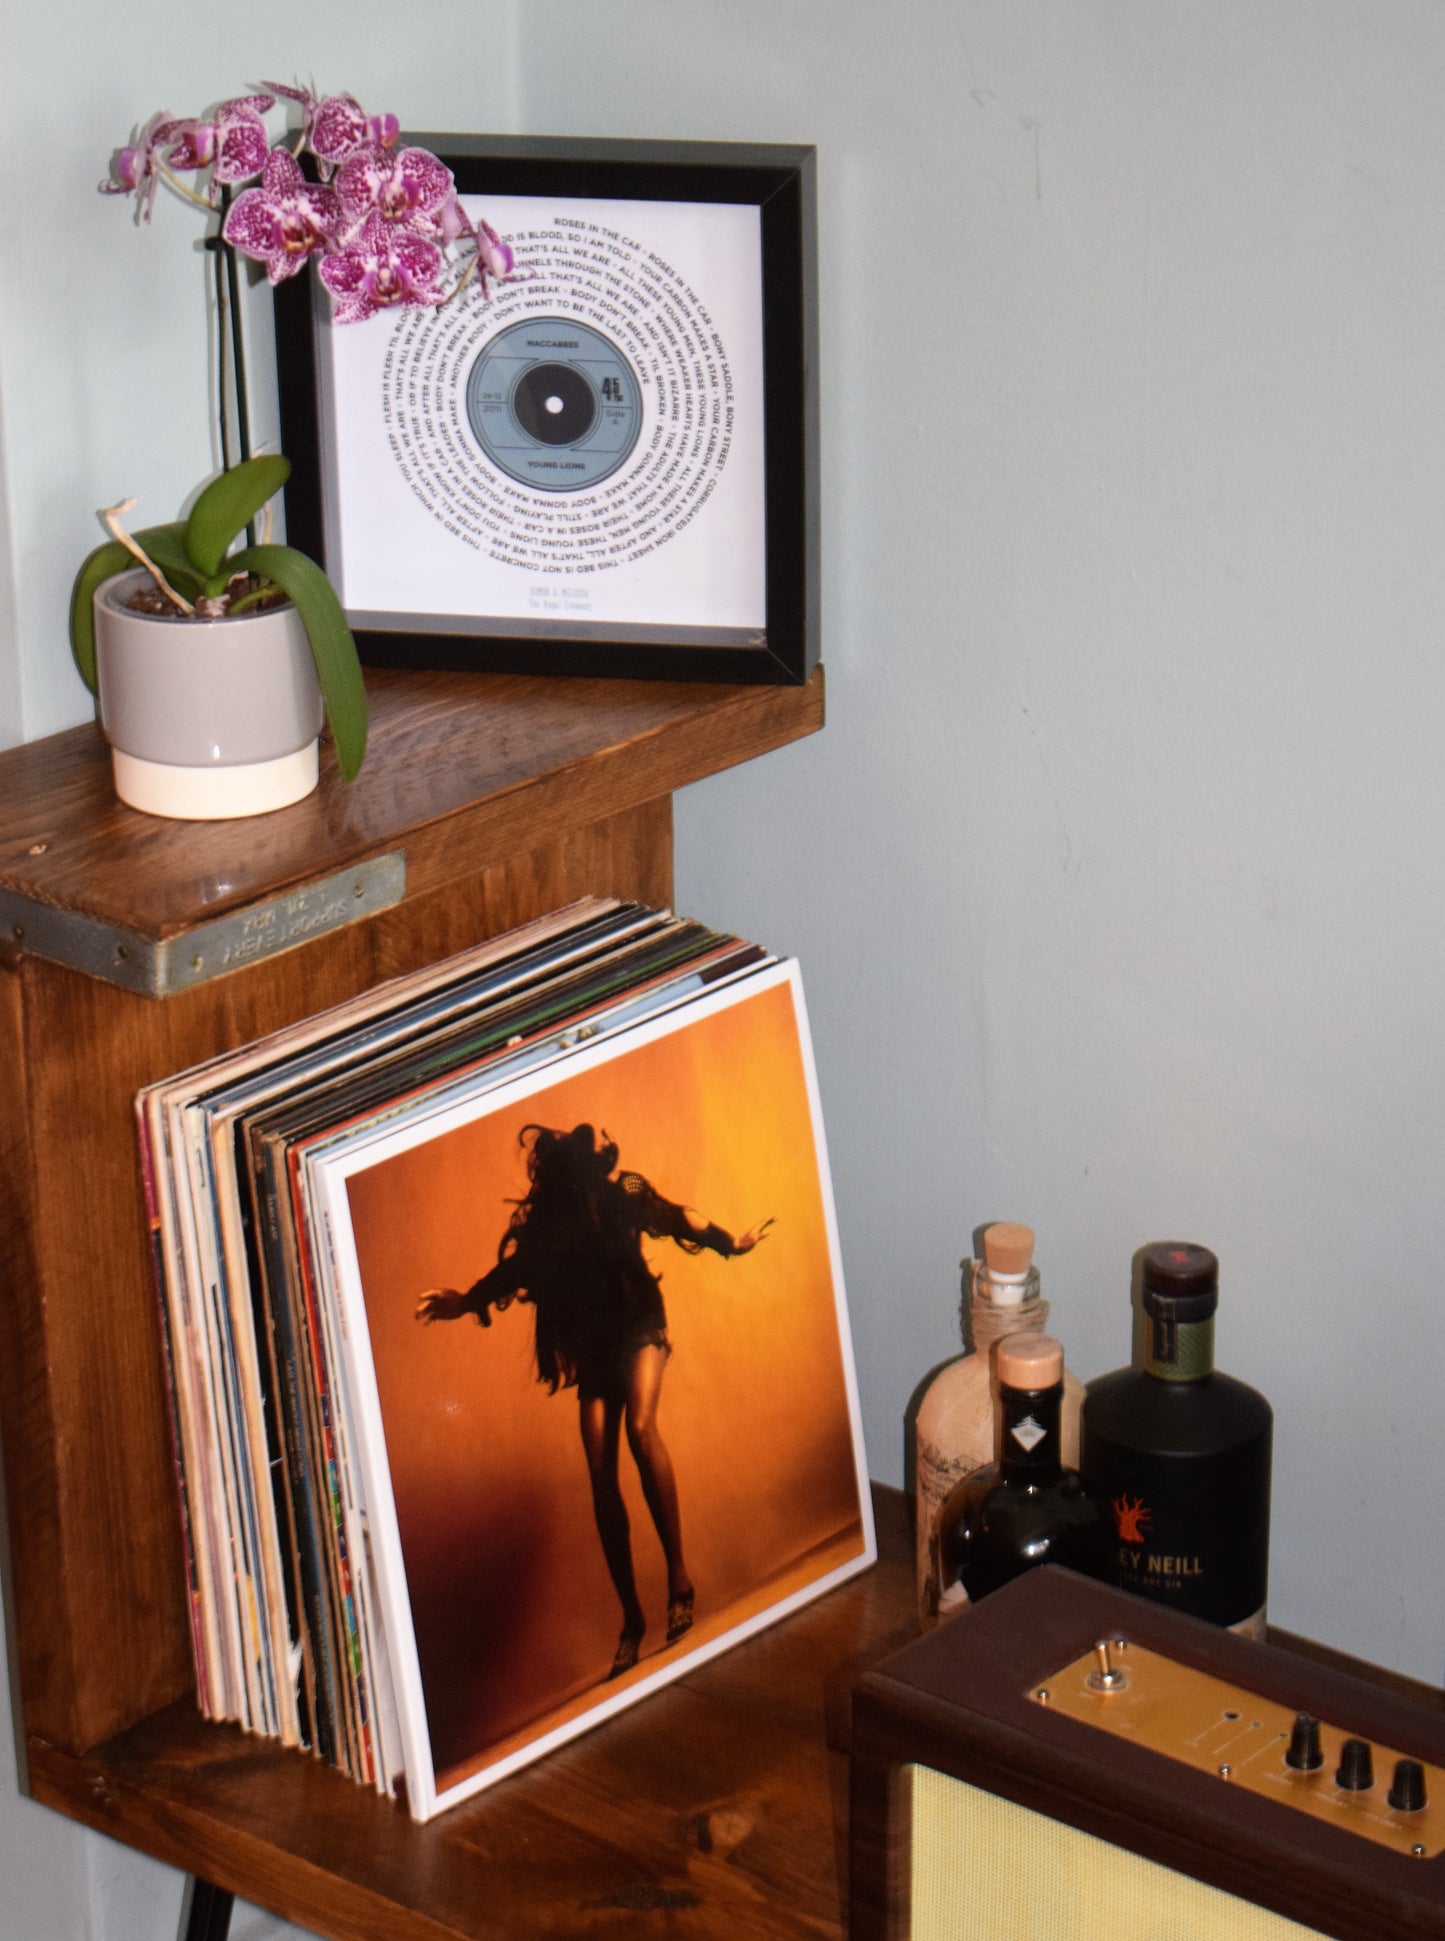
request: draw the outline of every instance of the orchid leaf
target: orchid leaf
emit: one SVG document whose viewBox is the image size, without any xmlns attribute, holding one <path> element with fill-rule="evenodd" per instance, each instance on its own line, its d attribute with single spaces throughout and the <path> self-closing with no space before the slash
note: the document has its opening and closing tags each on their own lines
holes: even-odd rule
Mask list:
<svg viewBox="0 0 1445 1941">
<path fill-rule="evenodd" d="M 244 461 L 215 478 L 199 495 L 186 525 L 185 545 L 194 569 L 204 578 L 217 574 L 234 539 L 285 483 L 290 471 L 289 461 L 280 455 L 262 455 Z"/>
<path fill-rule="evenodd" d="M 233 571 L 249 570 L 263 575 L 289 596 L 301 616 L 311 647 L 341 774 L 349 782 L 360 769 L 366 745 L 368 705 L 357 650 L 340 602 L 321 568 L 303 554 L 284 546 L 260 544 L 239 550 L 228 562 Z"/>
<path fill-rule="evenodd" d="M 73 587 L 70 616 L 70 639 L 73 658 L 83 681 L 92 693 L 97 692 L 97 681 L 93 597 L 105 579 L 138 565 L 134 555 L 120 541 L 112 540 L 95 549 L 84 561 Z M 142 530 L 133 535 L 136 544 L 150 557 L 182 596 L 192 598 L 202 583 L 184 548 L 185 523 L 178 522 Z"/>
<path fill-rule="evenodd" d="M 161 570 L 173 586 L 189 598 L 201 586 L 202 578 L 186 550 L 185 537 L 187 529 L 186 522 L 180 521 L 139 531 L 134 536 L 137 544 Z"/>
<path fill-rule="evenodd" d="M 83 681 L 93 695 L 98 692 L 93 605 L 94 593 L 105 580 L 134 563 L 132 554 L 118 541 L 112 540 L 95 549 L 86 559 L 77 575 L 72 594 L 70 616 L 70 640 L 73 659 Z"/>
</svg>

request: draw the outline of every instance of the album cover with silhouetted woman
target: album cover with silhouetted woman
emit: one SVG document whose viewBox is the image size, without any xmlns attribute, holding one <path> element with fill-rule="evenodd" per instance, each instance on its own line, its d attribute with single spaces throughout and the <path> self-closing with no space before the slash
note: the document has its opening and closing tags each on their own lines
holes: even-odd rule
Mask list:
<svg viewBox="0 0 1445 1941">
<path fill-rule="evenodd" d="M 769 967 L 515 1082 L 341 1144 L 313 1163 L 348 1340 L 348 1370 L 367 1518 L 403 1738 L 410 1808 L 422 1818 L 461 1799 L 843 1581 L 875 1557 L 836 1226 L 798 967 Z"/>
</svg>

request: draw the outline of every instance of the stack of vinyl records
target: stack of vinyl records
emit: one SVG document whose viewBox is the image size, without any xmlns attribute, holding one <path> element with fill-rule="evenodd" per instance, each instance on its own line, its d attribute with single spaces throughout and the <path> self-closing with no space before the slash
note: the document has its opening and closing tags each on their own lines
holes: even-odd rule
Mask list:
<svg viewBox="0 0 1445 1941">
<path fill-rule="evenodd" d="M 671 912 L 589 898 L 144 1090 L 136 1109 L 171 1392 L 199 1705 L 204 1714 L 306 1749 L 427 1819 L 866 1568 L 876 1556 L 832 1196 L 798 965 Z"/>
</svg>

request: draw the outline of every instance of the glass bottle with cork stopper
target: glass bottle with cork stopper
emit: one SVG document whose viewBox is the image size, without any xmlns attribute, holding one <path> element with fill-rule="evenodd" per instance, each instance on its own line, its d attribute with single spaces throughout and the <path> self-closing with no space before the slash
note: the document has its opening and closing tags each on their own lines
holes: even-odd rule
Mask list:
<svg viewBox="0 0 1445 1941">
<path fill-rule="evenodd" d="M 994 1360 L 1001 1400 L 997 1461 L 974 1472 L 950 1492 L 937 1516 L 933 1546 L 939 1617 L 949 1616 L 1027 1571 L 1047 1563 L 1063 1565 L 1096 1578 L 1106 1579 L 1112 1566 L 1112 1531 L 1104 1508 L 1086 1493 L 1076 1470 L 1062 1462 L 1060 1429 L 1064 1384 L 1063 1347 L 1049 1335 L 1034 1333 L 1004 1337 L 998 1344 Z"/>
<path fill-rule="evenodd" d="M 934 1569 L 933 1538 L 938 1512 L 949 1492 L 964 1478 L 995 1459 L 1000 1414 L 999 1387 L 994 1362 L 998 1342 L 1007 1335 L 1044 1332 L 1050 1305 L 1040 1297 L 1040 1274 L 1033 1260 L 1035 1234 L 1027 1225 L 996 1221 L 982 1233 L 982 1258 L 962 1262 L 961 1328 L 965 1352 L 945 1365 L 929 1384 L 919 1404 L 915 1427 L 915 1494 L 916 1584 L 920 1619 L 926 1626 L 937 1620 L 939 1589 Z M 1065 1369 L 1060 1424 L 1061 1458 L 1071 1468 L 1078 1461 L 1078 1421 L 1084 1386 Z"/>
</svg>

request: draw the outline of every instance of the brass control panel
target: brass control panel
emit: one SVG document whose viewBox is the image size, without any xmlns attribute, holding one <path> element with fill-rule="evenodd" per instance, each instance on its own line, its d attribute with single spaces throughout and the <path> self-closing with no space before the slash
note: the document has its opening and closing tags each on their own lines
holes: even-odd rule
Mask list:
<svg viewBox="0 0 1445 1941">
<path fill-rule="evenodd" d="M 1090 1653 L 1066 1665 L 1027 1694 L 1036 1703 L 1137 1744 L 1402 1853 L 1427 1858 L 1445 1849 L 1445 1771 L 1400 1749 L 1377 1744 L 1173 1660 L 1116 1635 L 1098 1641 Z"/>
</svg>

